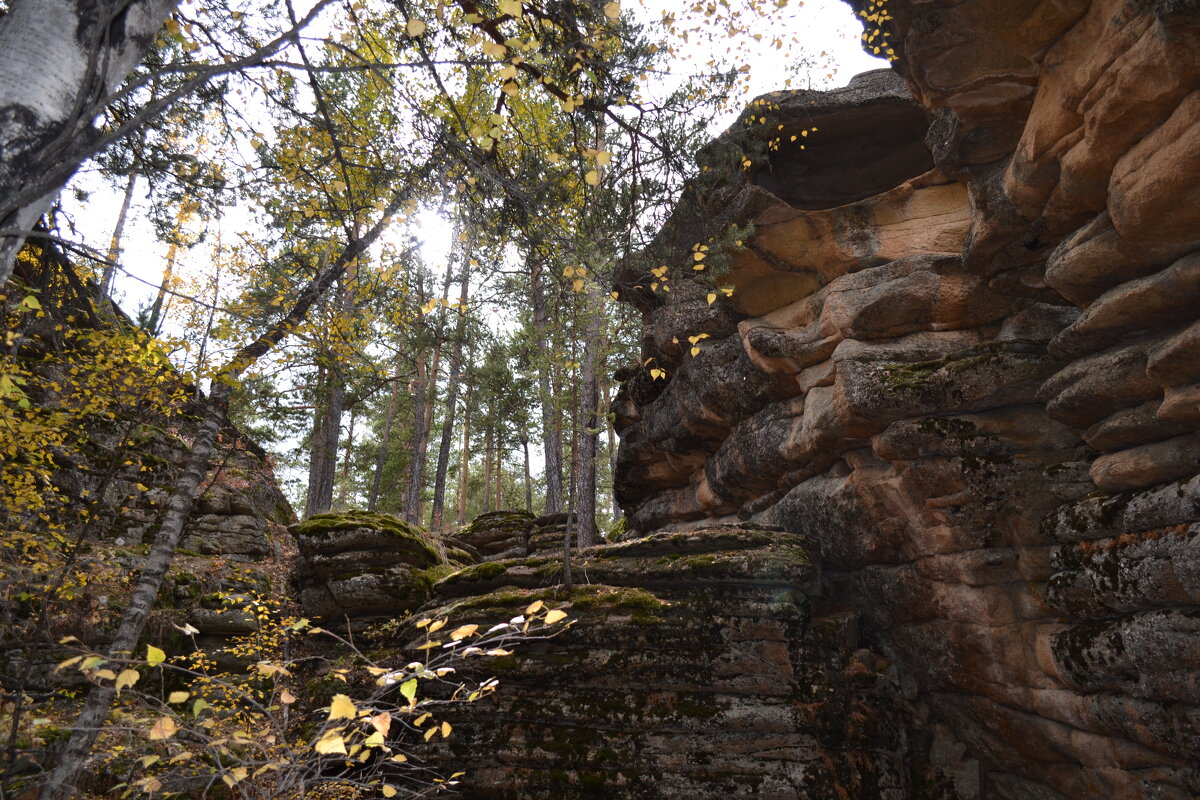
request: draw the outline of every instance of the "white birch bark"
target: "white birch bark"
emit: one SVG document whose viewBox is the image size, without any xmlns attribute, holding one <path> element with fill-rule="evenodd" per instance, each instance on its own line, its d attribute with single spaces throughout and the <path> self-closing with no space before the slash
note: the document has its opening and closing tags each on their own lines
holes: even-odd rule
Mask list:
<svg viewBox="0 0 1200 800">
<path fill-rule="evenodd" d="M 13 0 L 9 12 L 0 18 L 0 229 L 10 233 L 0 237 L 0 286 L 11 276 L 14 258 L 25 238 L 24 233 L 50 206 L 87 151 L 76 146 L 78 138 L 94 132 L 93 121 L 109 97 L 144 56 L 177 0 Z"/>
</svg>

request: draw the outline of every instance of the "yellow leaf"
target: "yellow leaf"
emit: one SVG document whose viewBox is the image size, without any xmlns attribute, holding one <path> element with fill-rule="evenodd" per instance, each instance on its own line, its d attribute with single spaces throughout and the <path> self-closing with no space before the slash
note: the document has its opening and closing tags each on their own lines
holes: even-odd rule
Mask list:
<svg viewBox="0 0 1200 800">
<path fill-rule="evenodd" d="M 173 691 L 168 698 L 168 703 L 181 703 L 187 700 L 189 696 L 189 693 L 185 691 Z"/>
<path fill-rule="evenodd" d="M 573 281 L 572 286 L 573 291 L 578 292 L 582 292 L 584 285 L 584 281 L 581 279 L 577 279 Z"/>
<path fill-rule="evenodd" d="M 317 753 L 324 754 L 346 754 L 346 750 L 344 741 L 341 735 L 335 731 L 328 731 L 314 745 L 314 749 Z"/>
<path fill-rule="evenodd" d="M 467 624 L 456 629 L 450 634 L 450 638 L 457 641 L 467 637 L 475 633 L 479 626 L 476 624 Z"/>
<path fill-rule="evenodd" d="M 544 607 L 543 601 L 537 600 L 532 603 L 525 609 L 524 614 L 525 616 L 529 616 L 538 612 Z"/>
<path fill-rule="evenodd" d="M 599 173 L 595 170 L 590 170 L 585 175 L 585 182 L 591 186 L 597 186 L 600 181 Z"/>
<path fill-rule="evenodd" d="M 441 725 L 441 734 L 443 738 L 447 738 L 450 734 L 452 730 L 451 723 L 443 721 Z"/>
<path fill-rule="evenodd" d="M 693 346 L 690 350 L 690 354 L 694 357 L 700 353 L 700 348 L 697 346 Z"/>
<path fill-rule="evenodd" d="M 368 748 L 384 746 L 385 741 L 383 735 L 379 732 L 375 731 L 366 738 L 363 742 L 363 746 Z"/>
<path fill-rule="evenodd" d="M 357 713 L 357 709 L 354 703 L 347 695 L 341 694 L 337 694 L 332 699 L 328 718 L 331 720 L 345 718 L 350 719 L 354 719 Z"/>
<path fill-rule="evenodd" d="M 149 733 L 149 739 L 154 740 L 163 740 L 171 738 L 176 732 L 179 729 L 174 720 L 169 717 L 160 717 L 154 724 Z"/>
<path fill-rule="evenodd" d="M 84 656 L 76 656 L 59 663 L 55 668 L 53 672 L 58 672 L 63 669 L 81 661 Z"/>
<path fill-rule="evenodd" d="M 501 0 L 498 4 L 498 8 L 501 14 L 506 14 L 518 18 L 522 17 L 522 3 L 518 0 Z"/>
<path fill-rule="evenodd" d="M 618 18 L 620 14 L 620 4 L 614 0 L 608 3 L 604 7 L 604 13 L 607 18 L 614 20 Z"/>
<path fill-rule="evenodd" d="M 148 645 L 146 658 L 147 662 L 150 666 L 157 666 L 164 662 L 166 657 L 165 652 L 159 648 L 152 645 Z"/>
<path fill-rule="evenodd" d="M 610 292 L 610 296 L 615 300 L 619 300 L 619 292 L 617 291 L 612 291 L 614 292 Z"/>
<path fill-rule="evenodd" d="M 431 715 L 427 712 L 417 717 L 413 722 L 413 726 L 419 727 L 427 721 Z"/>
<path fill-rule="evenodd" d="M 566 618 L 567 616 L 566 612 L 556 609 L 548 611 L 545 617 L 545 624 L 554 624 Z"/>
<path fill-rule="evenodd" d="M 415 38 L 420 36 L 426 31 L 427 27 L 426 23 L 419 19 L 410 19 L 407 24 L 406 29 L 408 36 Z"/>
<path fill-rule="evenodd" d="M 111 680 L 115 680 L 117 676 L 113 671 L 106 669 L 99 669 L 93 672 L 92 677 L 99 679 Z"/>
<path fill-rule="evenodd" d="M 445 626 L 447 622 L 447 618 L 443 618 L 432 623 L 428 627 L 428 632 L 431 633 L 435 632 Z"/>
<path fill-rule="evenodd" d="M 392 715 L 388 711 L 384 711 L 370 718 L 370 722 L 373 728 L 380 733 L 385 736 L 389 733 L 392 720 Z"/>
<path fill-rule="evenodd" d="M 384 784 L 381 789 L 382 793 L 385 798 L 390 798 L 394 797 L 398 794 L 398 790 L 390 785 Z"/>
<path fill-rule="evenodd" d="M 429 741 L 437 733 L 437 729 L 438 728 L 434 727 L 425 732 L 424 737 L 424 741 Z"/>
<path fill-rule="evenodd" d="M 288 690 L 284 689 L 280 695 L 280 702 L 284 704 L 291 704 L 295 702 L 297 698 Z"/>
<path fill-rule="evenodd" d="M 123 688 L 134 685 L 140 679 L 140 675 L 135 669 L 124 669 L 116 678 L 114 687 L 118 695 Z"/>
</svg>

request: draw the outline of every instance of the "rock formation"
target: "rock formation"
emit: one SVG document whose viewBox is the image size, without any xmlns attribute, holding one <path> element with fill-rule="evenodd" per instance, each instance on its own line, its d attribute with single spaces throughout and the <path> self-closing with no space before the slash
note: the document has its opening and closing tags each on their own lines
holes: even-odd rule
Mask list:
<svg viewBox="0 0 1200 800">
<path fill-rule="evenodd" d="M 750 111 L 761 121 L 725 138 L 753 164 L 700 188 L 665 229 L 651 261 L 689 272 L 695 244 L 729 249 L 725 271 L 714 283 L 675 282 L 669 294 L 653 293 L 646 264 L 629 264 L 618 289 L 645 312 L 645 353 L 668 373 L 664 381 L 632 368 L 613 407 L 621 434 L 618 497 L 640 533 L 744 522 L 772 525 L 820 543 L 823 595 L 861 614 L 863 640 L 894 661 L 916 721 L 932 742 L 929 756 L 964 798 L 1195 797 L 1200 791 L 1200 388 L 1200 254 L 1200 57 L 1200 11 L 1194 2 L 893 1 L 860 7 L 865 16 L 885 9 L 898 70 L 865 74 L 838 92 L 768 95 Z M 720 237 L 749 223 L 754 232 L 738 245 Z"/>
<path fill-rule="evenodd" d="M 461 796 L 475 798 L 755 798 L 759 800 L 911 797 L 910 727 L 889 662 L 857 644 L 855 614 L 821 608 L 813 599 L 820 590 L 819 568 L 804 537 L 757 526 L 722 525 L 681 533 L 660 533 L 633 541 L 580 551 L 574 563 L 575 590 L 560 591 L 561 554 L 485 562 L 452 574 L 436 585 L 434 603 L 421 614 L 485 624 L 510 619 L 536 599 L 567 608 L 575 623 L 566 633 L 548 641 L 524 643 L 515 655 L 482 664 L 502 681 L 493 701 L 452 707 L 438 714 L 453 721 L 455 733 L 431 758 L 443 773 L 464 771 Z"/>
</svg>

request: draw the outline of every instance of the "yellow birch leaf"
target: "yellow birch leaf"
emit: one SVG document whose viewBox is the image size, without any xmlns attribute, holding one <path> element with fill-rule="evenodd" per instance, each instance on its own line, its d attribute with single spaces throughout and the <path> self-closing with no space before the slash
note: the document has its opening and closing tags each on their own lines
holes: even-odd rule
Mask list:
<svg viewBox="0 0 1200 800">
<path fill-rule="evenodd" d="M 391 712 L 384 711 L 370 718 L 370 722 L 373 728 L 380 733 L 385 736 L 389 733 L 392 720 Z"/>
<path fill-rule="evenodd" d="M 386 784 L 381 787 L 382 794 L 386 798 L 390 798 L 394 797 L 398 794 L 398 790 L 392 786 Z"/>
<path fill-rule="evenodd" d="M 479 626 L 476 624 L 469 624 L 461 626 L 453 631 L 450 635 L 450 638 L 457 641 L 467 637 L 475 633 Z"/>
<path fill-rule="evenodd" d="M 599 173 L 595 170 L 590 170 L 585 175 L 585 182 L 591 186 L 597 186 L 600 181 Z"/>
<path fill-rule="evenodd" d="M 116 677 L 115 684 L 115 689 L 118 696 L 123 688 L 134 685 L 140 678 L 140 674 L 135 669 L 125 669 Z"/>
<path fill-rule="evenodd" d="M 544 601 L 538 600 L 532 603 L 525 609 L 524 614 L 525 616 L 529 616 L 538 612 L 544 607 Z"/>
<path fill-rule="evenodd" d="M 297 698 L 288 690 L 284 689 L 280 695 L 280 702 L 284 704 L 291 704 L 295 702 Z"/>
<path fill-rule="evenodd" d="M 608 19 L 616 20 L 620 14 L 620 4 L 614 0 L 605 5 L 603 10 L 605 15 Z"/>
<path fill-rule="evenodd" d="M 407 34 L 411 37 L 415 38 L 420 36 L 426 31 L 427 27 L 426 23 L 419 19 L 412 19 L 408 21 L 406 28 Z"/>
<path fill-rule="evenodd" d="M 189 693 L 185 691 L 173 691 L 168 698 L 168 703 L 181 703 L 187 700 L 189 696 Z"/>
<path fill-rule="evenodd" d="M 452 726 L 449 722 L 443 721 L 441 724 L 441 734 L 444 738 L 448 738 L 452 730 Z"/>
<path fill-rule="evenodd" d="M 328 731 L 314 745 L 314 749 L 317 753 L 324 754 L 346 754 L 345 744 L 341 735 L 335 731 Z"/>
<path fill-rule="evenodd" d="M 341 694 L 337 694 L 332 699 L 328 719 L 332 720 L 344 718 L 349 719 L 354 719 L 357 713 L 357 709 L 354 703 L 347 695 Z"/>
<path fill-rule="evenodd" d="M 567 616 L 566 612 L 556 609 L 548 611 L 545 617 L 545 624 L 554 624 L 566 618 Z"/>
<path fill-rule="evenodd" d="M 174 720 L 169 717 L 160 717 L 151 728 L 149 732 L 149 739 L 154 740 L 165 740 L 171 738 L 176 732 L 179 729 Z"/>
<path fill-rule="evenodd" d="M 148 645 L 146 658 L 147 662 L 150 666 L 157 666 L 164 662 L 166 657 L 165 652 L 159 648 L 152 645 Z"/>
</svg>

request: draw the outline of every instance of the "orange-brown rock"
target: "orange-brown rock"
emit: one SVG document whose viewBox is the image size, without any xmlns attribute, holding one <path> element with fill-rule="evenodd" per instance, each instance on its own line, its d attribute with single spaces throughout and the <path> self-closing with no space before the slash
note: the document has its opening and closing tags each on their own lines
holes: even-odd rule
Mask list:
<svg viewBox="0 0 1200 800">
<path fill-rule="evenodd" d="M 809 103 L 819 132 L 862 144 L 864 162 L 886 164 L 889 181 L 865 181 L 852 149 L 825 140 L 820 167 L 810 151 L 773 150 L 749 172 L 730 171 L 688 201 L 664 231 L 653 259 L 687 269 L 694 242 L 722 241 L 734 296 L 707 305 L 704 286 L 659 296 L 635 293 L 646 318 L 646 352 L 669 371 L 665 384 L 646 392 L 638 370 L 627 370 L 621 397 L 618 495 L 636 530 L 683 529 L 742 519 L 774 525 L 821 543 L 823 594 L 860 612 L 864 639 L 896 660 L 930 736 L 930 757 L 960 798 L 1191 798 L 1200 791 L 1200 353 L 1200 5 L 1190 0 L 890 0 L 862 11 L 887 10 L 884 22 L 915 103 L 904 104 L 894 76 L 873 72 L 819 101 L 769 95 L 787 125 L 797 124 L 786 109 Z M 661 346 L 704 331 L 700 355 Z M 722 232 L 749 222 L 755 231 L 737 246 Z M 633 265 L 620 283 L 626 300 L 640 277 Z"/>
</svg>

